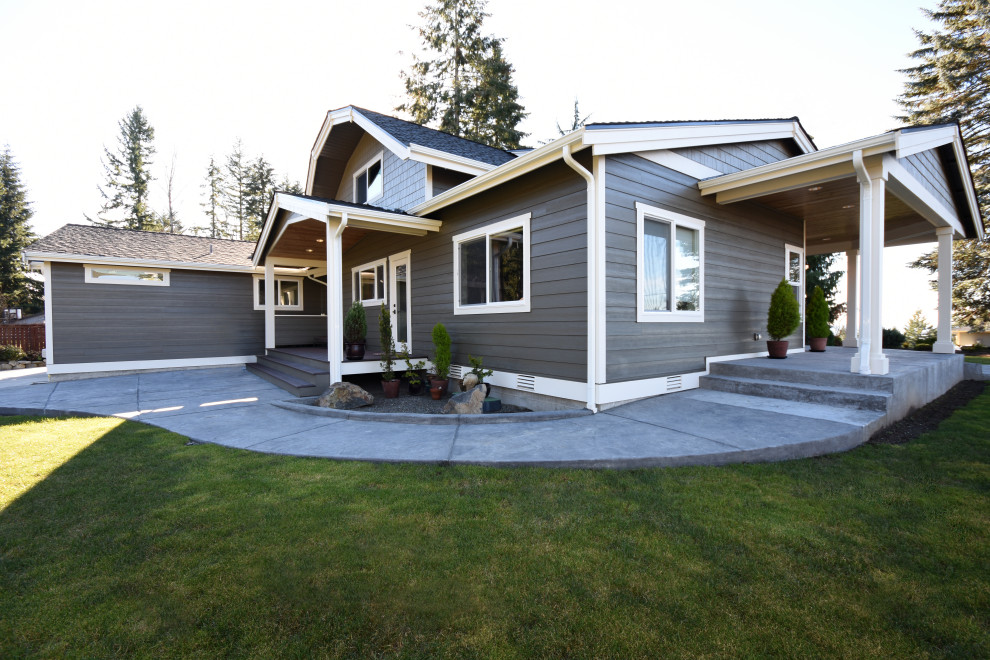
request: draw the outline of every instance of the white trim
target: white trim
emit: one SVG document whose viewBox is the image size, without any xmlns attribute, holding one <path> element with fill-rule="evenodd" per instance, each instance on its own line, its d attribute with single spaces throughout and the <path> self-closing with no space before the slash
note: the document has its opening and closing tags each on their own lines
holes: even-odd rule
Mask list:
<svg viewBox="0 0 990 660">
<path fill-rule="evenodd" d="M 578 402 L 586 401 L 586 388 L 587 384 L 583 381 L 574 381 L 538 376 L 533 376 L 498 370 L 493 370 L 492 375 L 485 378 L 485 382 L 495 386 L 513 390 L 528 392 L 561 398 Z M 452 365 L 452 372 L 457 371 L 462 374 L 470 373 L 471 367 L 463 365 Z"/>
<path fill-rule="evenodd" d="M 944 223 L 953 229 L 961 237 L 966 237 L 961 221 L 955 211 L 947 207 L 898 161 L 893 156 L 885 155 L 883 161 L 884 169 L 889 176 L 888 181 L 888 189 L 917 213 L 936 226 L 940 226 Z"/>
<path fill-rule="evenodd" d="M 343 360 L 340 364 L 341 375 L 373 374 L 382 372 L 381 362 L 372 360 L 350 361 Z M 395 371 L 397 374 L 405 372 L 406 368 L 404 361 L 397 358 L 395 361 Z M 428 359 L 424 361 L 424 368 L 428 371 L 433 370 L 433 364 Z M 415 362 L 419 360 L 411 356 L 410 360 Z"/>
<path fill-rule="evenodd" d="M 45 324 L 45 348 L 43 355 L 45 358 L 47 367 L 50 369 L 55 363 L 54 357 L 53 326 L 53 281 L 51 267 L 51 262 L 47 261 L 42 263 L 42 272 L 44 280 L 44 302 Z"/>
<path fill-rule="evenodd" d="M 785 243 L 785 257 L 784 268 L 785 278 L 790 285 L 795 286 L 802 287 L 804 283 L 803 280 L 805 261 L 803 248 L 790 244 Z M 790 279 L 790 253 L 798 253 L 800 260 L 800 281 L 796 282 Z"/>
<path fill-rule="evenodd" d="M 635 152 L 635 155 L 670 169 L 687 175 L 699 180 L 723 175 L 723 173 L 667 149 L 659 149 L 657 150 Z"/>
<path fill-rule="evenodd" d="M 387 268 L 389 304 L 393 309 L 391 315 L 394 320 L 393 326 L 393 337 L 397 336 L 399 323 L 396 302 L 393 297 L 397 288 L 395 284 L 395 262 L 404 261 L 406 268 L 406 299 L 407 321 L 407 340 L 400 349 L 399 342 L 395 340 L 396 351 L 412 351 L 412 338 L 413 334 L 412 317 L 412 298 L 411 293 L 412 285 L 411 260 L 411 250 L 407 250 L 389 256 Z"/>
<path fill-rule="evenodd" d="M 704 236 L 705 222 L 699 219 L 645 204 L 637 201 L 635 204 L 637 215 L 636 256 L 636 304 L 637 322 L 704 322 L 705 302 L 705 241 Z M 699 310 L 681 311 L 672 308 L 666 311 L 645 311 L 645 261 L 643 257 L 645 253 L 645 222 L 647 218 L 667 223 L 671 228 L 668 250 L 669 281 L 670 285 L 669 304 L 675 306 L 676 291 L 674 283 L 676 232 L 677 226 L 683 226 L 699 232 Z"/>
<path fill-rule="evenodd" d="M 387 278 L 387 258 L 382 258 L 352 268 L 350 284 L 352 289 L 352 303 L 360 300 L 362 304 L 375 305 L 379 305 L 387 300 L 387 286 L 383 281 L 382 286 L 383 291 L 378 291 L 377 268 L 380 265 L 383 269 L 383 279 Z M 376 294 L 382 294 L 372 298 L 362 300 L 359 296 L 359 287 L 355 286 L 355 275 L 369 269 L 373 270 L 375 274 L 375 284 Z"/>
<path fill-rule="evenodd" d="M 201 358 L 190 358 L 109 362 L 98 362 L 63 364 L 56 365 L 49 362 L 47 369 L 49 375 L 141 370 L 154 369 L 173 369 L 191 367 L 234 365 L 252 363 L 256 362 L 256 355 L 243 355 L 241 356 L 232 356 Z"/>
<path fill-rule="evenodd" d="M 780 139 L 793 139 L 804 153 L 815 152 L 814 145 L 794 119 L 780 121 L 732 122 L 721 123 L 705 122 L 634 127 L 617 125 L 613 127 L 593 128 L 585 132 L 584 145 L 593 145 L 595 155 L 645 151 L 694 146 Z"/>
<path fill-rule="evenodd" d="M 936 128 L 934 127 L 921 130 L 898 130 L 895 134 L 895 143 L 896 157 L 900 159 L 953 142 L 957 133 L 957 126 L 947 125 Z"/>
<path fill-rule="evenodd" d="M 25 251 L 24 255 L 27 259 L 53 262 L 90 264 L 99 265 L 115 265 L 156 268 L 167 268 L 177 270 L 195 270 L 256 273 L 256 268 L 250 265 L 240 266 L 221 264 L 210 264 L 129 258 L 109 257 L 90 255 L 51 253 Z"/>
<path fill-rule="evenodd" d="M 304 308 L 303 299 L 304 278 L 292 276 L 275 275 L 272 279 L 272 285 L 270 288 L 268 281 L 264 275 L 253 275 L 253 290 L 254 310 L 257 311 L 267 310 L 267 305 L 261 305 L 260 300 L 258 282 L 260 281 L 265 283 L 266 296 L 269 288 L 272 289 L 273 300 L 278 301 L 281 299 L 281 283 L 284 281 L 293 281 L 298 283 L 299 289 L 298 304 L 294 305 L 283 305 L 276 302 L 274 309 L 285 311 L 300 311 Z"/>
<path fill-rule="evenodd" d="M 497 166 L 414 143 L 408 147 L 408 158 L 412 160 L 474 175 L 478 175 L 495 169 Z"/>
<path fill-rule="evenodd" d="M 425 200 L 430 200 L 434 196 L 433 191 L 433 165 L 429 164 L 425 164 Z"/>
<path fill-rule="evenodd" d="M 593 157 L 593 173 L 596 185 L 595 234 L 595 258 L 597 262 L 595 271 L 596 301 L 595 321 L 597 325 L 595 354 L 596 364 L 596 385 L 605 383 L 607 379 L 607 276 L 606 191 L 606 174 L 607 164 L 606 157 Z"/>
<path fill-rule="evenodd" d="M 455 315 L 462 315 L 529 312 L 531 305 L 530 291 L 531 287 L 531 235 L 530 228 L 531 212 L 497 222 L 452 236 L 454 266 L 453 311 Z M 460 300 L 460 265 L 458 251 L 459 244 L 469 240 L 486 237 L 486 251 L 485 270 L 486 278 L 486 301 L 490 293 L 491 266 L 490 257 L 490 235 L 517 228 L 522 226 L 523 234 L 523 286 L 522 299 L 515 301 L 489 302 L 473 305 L 461 305 Z"/>
<path fill-rule="evenodd" d="M 88 284 L 104 284 L 138 286 L 147 286 L 166 287 L 170 286 L 170 269 L 163 269 L 120 267 L 115 266 L 111 268 L 96 264 L 84 264 L 84 282 Z M 118 271 L 128 273 L 152 273 L 163 276 L 161 280 L 140 280 L 136 279 L 130 280 L 103 279 L 94 277 L 92 273 L 93 269 Z"/>
<path fill-rule="evenodd" d="M 598 404 L 608 404 L 666 394 L 698 388 L 700 379 L 707 372 L 694 372 L 690 373 L 603 384 L 597 387 Z"/>
<path fill-rule="evenodd" d="M 352 174 L 352 201 L 356 203 L 371 204 L 383 198 L 385 193 L 384 150 L 380 151 Z M 357 181 L 360 176 L 365 175 L 365 192 L 368 193 L 367 171 L 377 162 L 381 164 L 380 171 L 382 193 L 374 197 L 369 197 L 362 202 L 357 199 Z"/>
</svg>

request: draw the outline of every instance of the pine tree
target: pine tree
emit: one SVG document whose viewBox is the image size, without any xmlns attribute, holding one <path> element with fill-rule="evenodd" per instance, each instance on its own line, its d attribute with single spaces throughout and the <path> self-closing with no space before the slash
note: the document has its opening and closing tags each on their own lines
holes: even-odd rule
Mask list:
<svg viewBox="0 0 990 660">
<path fill-rule="evenodd" d="M 936 339 L 936 331 L 927 321 L 921 310 L 917 310 L 910 319 L 905 329 L 904 333 L 905 339 L 903 345 L 904 348 L 915 349 L 921 344 L 928 345 L 933 344 Z"/>
<path fill-rule="evenodd" d="M 560 137 L 564 136 L 584 126 L 587 122 L 591 115 L 590 113 L 582 118 L 579 108 L 579 100 L 575 97 L 574 102 L 572 123 L 571 127 L 565 129 L 560 126 L 559 121 L 557 124 L 557 130 Z"/>
<path fill-rule="evenodd" d="M 246 198 L 245 203 L 248 231 L 247 237 L 252 240 L 258 237 L 265 222 L 272 195 L 275 188 L 274 169 L 262 156 L 260 156 L 248 166 L 248 176 L 246 184 Z"/>
<path fill-rule="evenodd" d="M 212 238 L 228 238 L 228 232 L 225 220 L 222 216 L 224 197 L 224 183 L 223 174 L 214 157 L 211 155 L 207 171 L 205 183 L 201 186 L 204 190 L 205 201 L 200 204 L 205 210 L 205 214 L 209 221 L 209 226 L 204 228 L 196 228 L 195 233 L 202 232 Z"/>
<path fill-rule="evenodd" d="M 304 191 L 301 185 L 298 181 L 291 181 L 288 174 L 284 174 L 282 181 L 278 185 L 277 190 L 283 192 L 294 194 L 304 194 Z"/>
<path fill-rule="evenodd" d="M 243 241 L 249 232 L 247 224 L 247 203 L 249 171 L 250 167 L 246 161 L 244 154 L 241 140 L 237 138 L 232 151 L 228 156 L 227 161 L 223 200 L 223 207 L 229 221 L 233 223 L 232 235 Z"/>
<path fill-rule="evenodd" d="M 844 313 L 846 309 L 846 304 L 836 301 L 838 287 L 843 271 L 833 269 L 837 256 L 833 254 L 824 254 L 820 255 L 810 255 L 806 257 L 805 288 L 806 297 L 810 295 L 816 287 L 821 288 L 829 310 L 828 323 L 834 322 L 840 314 Z"/>
<path fill-rule="evenodd" d="M 99 189 L 104 202 L 95 221 L 88 219 L 95 224 L 133 229 L 152 230 L 159 228 L 155 215 L 149 204 L 152 157 L 156 151 L 153 145 L 154 130 L 143 113 L 141 106 L 137 106 L 118 123 L 120 131 L 116 152 L 105 147 L 104 166 L 106 181 Z"/>
<path fill-rule="evenodd" d="M 908 77 L 904 92 L 897 100 L 907 114 L 899 118 L 907 124 L 930 124 L 958 122 L 969 157 L 973 164 L 972 174 L 983 217 L 990 217 L 990 0 L 942 0 L 935 11 L 923 10 L 936 27 L 932 32 L 915 31 L 922 47 L 910 54 L 921 63 L 903 71 Z M 990 330 L 990 293 L 986 279 L 990 272 L 990 244 L 970 240 L 953 242 L 953 320 L 956 324 L 969 326 L 975 330 Z M 932 251 L 910 265 L 934 272 L 937 268 L 937 251 Z"/>
<path fill-rule="evenodd" d="M 21 251 L 36 238 L 28 226 L 33 213 L 27 198 L 27 193 L 20 180 L 20 171 L 11 154 L 8 146 L 0 155 L 0 294 L 10 307 L 19 307 L 29 312 L 40 310 L 41 290 L 37 282 L 26 276 L 21 257 Z"/>
<path fill-rule="evenodd" d="M 521 139 L 526 135 L 515 128 L 526 115 L 518 99 L 518 90 L 512 82 L 513 67 L 504 59 L 502 51 L 503 40 L 483 34 L 482 25 L 487 16 L 485 0 L 438 0 L 419 14 L 426 24 L 418 30 L 425 49 L 432 59 L 422 59 L 414 55 L 411 73 L 402 72 L 408 100 L 395 109 L 410 114 L 416 123 L 433 126 L 452 134 L 477 140 L 498 148 L 519 148 Z"/>
</svg>

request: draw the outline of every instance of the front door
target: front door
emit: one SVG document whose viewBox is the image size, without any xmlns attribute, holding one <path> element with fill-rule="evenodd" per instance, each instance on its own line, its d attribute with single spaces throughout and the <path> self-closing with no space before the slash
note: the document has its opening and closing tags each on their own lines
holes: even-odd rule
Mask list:
<svg viewBox="0 0 990 660">
<path fill-rule="evenodd" d="M 389 284 L 390 310 L 392 318 L 392 330 L 396 351 L 411 351 L 411 289 L 410 252 L 406 251 L 389 257 Z"/>
</svg>

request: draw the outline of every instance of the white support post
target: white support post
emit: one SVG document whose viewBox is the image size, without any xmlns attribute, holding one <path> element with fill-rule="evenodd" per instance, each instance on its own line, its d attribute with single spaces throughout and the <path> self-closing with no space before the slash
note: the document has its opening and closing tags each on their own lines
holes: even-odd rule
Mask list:
<svg viewBox="0 0 990 660">
<path fill-rule="evenodd" d="M 338 222 L 334 222 L 327 216 L 326 221 L 327 281 L 327 354 L 331 384 L 342 381 L 343 341 L 343 319 L 342 308 L 343 304 L 342 281 L 342 244 L 341 235 L 346 222 L 346 215 Z"/>
<path fill-rule="evenodd" d="M 953 228 L 949 227 L 940 227 L 935 229 L 938 239 L 938 317 L 937 340 L 933 346 L 933 353 L 951 354 L 955 352 L 955 347 L 952 341 L 951 327 L 952 313 L 952 250 Z"/>
<path fill-rule="evenodd" d="M 275 316 L 276 294 L 274 267 L 274 261 L 270 258 L 265 259 L 264 292 L 265 306 L 264 304 L 265 327 L 265 349 L 275 349 Z"/>
<path fill-rule="evenodd" d="M 45 344 L 44 357 L 46 361 L 46 366 L 51 366 L 55 364 L 53 337 L 53 298 L 52 265 L 50 261 L 43 262 L 42 271 L 44 279 L 44 301 L 45 323 Z"/>
<path fill-rule="evenodd" d="M 851 369 L 852 373 L 883 375 L 889 372 L 889 362 L 882 350 L 882 271 L 884 236 L 886 175 L 881 164 L 877 164 L 867 169 L 861 151 L 853 153 L 853 162 L 860 188 L 860 235 L 861 269 L 860 278 L 861 312 L 860 317 L 859 350 L 852 360 Z"/>
<path fill-rule="evenodd" d="M 857 347 L 861 344 L 858 339 L 858 321 L 859 315 L 858 311 L 859 263 L 859 250 L 855 249 L 846 251 L 847 267 L 846 289 L 847 297 L 847 318 L 845 338 L 842 346 L 851 347 Z"/>
</svg>

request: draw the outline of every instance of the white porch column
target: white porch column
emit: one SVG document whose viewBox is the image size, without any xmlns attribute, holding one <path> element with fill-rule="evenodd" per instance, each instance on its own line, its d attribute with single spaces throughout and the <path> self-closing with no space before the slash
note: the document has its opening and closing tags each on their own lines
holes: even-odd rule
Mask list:
<svg viewBox="0 0 990 660">
<path fill-rule="evenodd" d="M 266 349 L 275 349 L 275 290 L 274 261 L 270 258 L 265 258 L 264 292 L 265 344 Z"/>
<path fill-rule="evenodd" d="M 858 311 L 859 265 L 859 250 L 854 249 L 846 251 L 847 267 L 847 311 L 846 336 L 843 342 L 843 346 L 850 347 L 857 347 L 861 344 L 858 339 L 858 321 L 859 315 Z"/>
<path fill-rule="evenodd" d="M 342 242 L 341 237 L 346 221 L 346 215 L 337 223 L 330 218 L 326 217 L 327 283 L 327 331 L 329 372 L 331 383 L 341 382 L 342 378 L 343 345 L 342 312 L 343 299 L 342 288 Z"/>
<path fill-rule="evenodd" d="M 857 150 L 852 157 L 860 188 L 860 219 L 861 287 L 860 350 L 852 360 L 851 371 L 855 373 L 882 375 L 889 372 L 889 362 L 882 350 L 882 270 L 884 235 L 886 174 L 879 163 L 867 170 L 861 152 Z"/>
<path fill-rule="evenodd" d="M 952 325 L 952 249 L 953 229 L 949 227 L 940 227 L 935 229 L 938 239 L 938 319 L 937 340 L 933 346 L 933 352 L 950 354 L 955 352 L 955 347 L 952 341 L 951 329 Z"/>
</svg>

